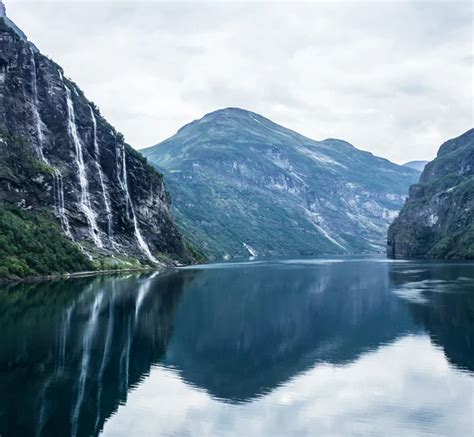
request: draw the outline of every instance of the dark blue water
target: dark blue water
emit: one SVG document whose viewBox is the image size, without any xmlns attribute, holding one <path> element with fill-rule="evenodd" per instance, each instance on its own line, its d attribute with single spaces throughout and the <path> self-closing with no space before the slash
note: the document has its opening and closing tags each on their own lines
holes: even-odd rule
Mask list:
<svg viewBox="0 0 474 437">
<path fill-rule="evenodd" d="M 350 435 L 471 436 L 474 429 L 474 264 L 446 262 L 391 262 L 381 259 L 303 259 L 210 265 L 161 274 L 99 277 L 0 287 L 0 436 L 88 436 L 102 433 L 109 436 L 345 436 Z"/>
</svg>

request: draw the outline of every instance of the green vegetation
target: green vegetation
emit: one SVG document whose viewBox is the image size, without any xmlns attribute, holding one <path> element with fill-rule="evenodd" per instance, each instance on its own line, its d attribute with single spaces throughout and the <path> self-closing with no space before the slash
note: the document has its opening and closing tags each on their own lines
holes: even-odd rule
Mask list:
<svg viewBox="0 0 474 437">
<path fill-rule="evenodd" d="M 85 271 L 94 269 L 93 265 L 85 256 L 78 247 L 64 237 L 55 219 L 44 212 L 37 212 L 25 211 L 15 207 L 0 205 L 0 278 L 14 279 L 40 275 L 63 274 L 68 272 Z"/>
</svg>

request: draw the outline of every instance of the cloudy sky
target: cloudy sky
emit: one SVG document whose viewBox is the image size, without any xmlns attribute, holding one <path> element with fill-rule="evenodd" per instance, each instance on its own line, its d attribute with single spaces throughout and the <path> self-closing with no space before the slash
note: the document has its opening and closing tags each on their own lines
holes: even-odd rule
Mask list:
<svg viewBox="0 0 474 437">
<path fill-rule="evenodd" d="M 385 1 L 371 2 L 249 2 L 172 2 L 109 1 L 95 2 L 5 0 L 9 15 L 42 51 L 63 66 L 66 72 L 101 109 L 106 118 L 137 148 L 150 146 L 174 134 L 181 126 L 214 110 L 232 106 L 252 110 L 314 139 L 342 138 L 361 148 L 397 162 L 433 158 L 440 144 L 473 126 L 473 8 L 470 2 Z"/>
</svg>

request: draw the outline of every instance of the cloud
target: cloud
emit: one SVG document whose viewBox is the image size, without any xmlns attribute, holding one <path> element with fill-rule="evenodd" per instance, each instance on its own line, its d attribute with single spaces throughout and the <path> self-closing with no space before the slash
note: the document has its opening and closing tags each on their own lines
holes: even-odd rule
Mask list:
<svg viewBox="0 0 474 437">
<path fill-rule="evenodd" d="M 472 4 L 460 2 L 272 2 L 191 2 L 185 3 L 139 2 L 27 2 L 16 0 L 7 4 L 10 15 L 40 48 L 64 67 L 66 71 L 100 107 L 105 116 L 138 148 L 152 145 L 175 133 L 183 125 L 221 107 L 237 106 L 252 110 L 315 139 L 334 137 L 348 140 L 358 147 L 399 162 L 417 159 L 432 159 L 442 142 L 465 131 L 473 125 L 472 90 Z"/>
</svg>

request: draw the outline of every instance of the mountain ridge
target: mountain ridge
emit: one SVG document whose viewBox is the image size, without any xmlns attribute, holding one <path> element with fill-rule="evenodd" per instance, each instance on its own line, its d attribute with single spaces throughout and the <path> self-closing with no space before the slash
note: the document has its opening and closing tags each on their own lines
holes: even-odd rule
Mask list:
<svg viewBox="0 0 474 437">
<path fill-rule="evenodd" d="M 165 176 L 171 194 L 175 201 L 175 213 L 185 235 L 196 243 L 202 238 L 209 254 L 218 257 L 229 255 L 234 256 L 256 253 L 260 255 L 365 253 L 384 250 L 385 240 L 384 231 L 403 203 L 409 186 L 418 179 L 419 172 L 394 164 L 387 160 L 359 150 L 345 140 L 331 139 L 315 141 L 280 125 L 256 113 L 239 108 L 227 108 L 209 113 L 183 126 L 175 135 L 153 147 L 140 150 Z M 375 202 L 377 188 L 384 192 Z M 394 194 L 386 188 L 390 186 L 394 188 Z M 333 218 L 340 230 L 330 222 Z M 287 241 L 295 238 L 295 246 Z M 380 177 L 371 177 L 371 172 Z M 244 229 L 251 233 L 247 237 Z M 362 238 L 356 232 L 362 232 Z"/>
</svg>

